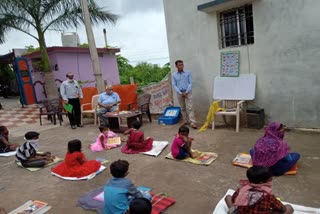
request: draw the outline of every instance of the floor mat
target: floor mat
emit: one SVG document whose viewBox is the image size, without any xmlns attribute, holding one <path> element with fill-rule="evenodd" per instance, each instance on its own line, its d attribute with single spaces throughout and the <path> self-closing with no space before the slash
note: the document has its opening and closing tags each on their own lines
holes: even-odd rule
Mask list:
<svg viewBox="0 0 320 214">
<path fill-rule="evenodd" d="M 16 152 L 17 151 L 12 151 L 10 152 L 0 153 L 0 157 L 4 157 L 15 156 Z"/>
<path fill-rule="evenodd" d="M 23 168 L 29 171 L 33 172 L 37 171 L 46 167 L 60 162 L 64 160 L 63 159 L 56 157 L 55 157 L 54 161 L 48 164 L 43 167 L 39 168 L 34 167 L 32 168 L 26 168 L 22 166 L 20 162 L 16 162 L 16 164 L 22 168 Z"/>
<path fill-rule="evenodd" d="M 168 141 L 153 141 L 153 146 L 151 150 L 147 152 L 142 152 L 139 154 L 143 154 L 157 157 L 158 156 L 159 156 L 164 149 L 165 149 L 168 144 Z"/>
<path fill-rule="evenodd" d="M 100 214 L 104 213 L 103 212 L 104 203 L 100 196 L 97 200 L 97 195 L 101 195 L 104 190 L 104 187 L 99 187 L 101 188 L 96 189 L 85 194 L 80 197 L 77 202 L 77 206 L 79 206 L 87 210 L 95 210 Z M 173 198 L 168 197 L 167 194 L 163 193 L 155 194 L 151 192 L 150 192 L 153 197 L 152 202 L 152 214 L 159 214 L 163 212 L 171 206 L 177 201 Z M 138 187 L 139 190 L 142 187 Z"/>
<path fill-rule="evenodd" d="M 166 158 L 178 161 L 188 162 L 193 164 L 202 165 L 209 165 L 217 159 L 218 155 L 217 153 L 209 152 L 203 152 L 196 150 L 192 150 L 192 152 L 194 152 L 198 153 L 198 156 L 195 158 L 194 159 L 189 157 L 182 160 L 175 159 L 171 154 L 171 151 L 167 156 L 166 154 Z"/>
<path fill-rule="evenodd" d="M 299 205 L 293 204 L 286 202 L 281 202 L 284 204 L 289 204 L 293 207 L 294 211 L 294 214 L 320 214 L 320 208 L 315 208 L 307 207 Z M 229 189 L 225 195 L 218 203 L 213 212 L 213 214 L 227 214 L 228 212 L 228 208 L 226 204 L 224 199 L 226 195 L 232 195 L 235 191 L 231 189 Z"/>
<path fill-rule="evenodd" d="M 249 168 L 253 166 L 252 161 L 250 154 L 244 153 L 238 153 L 236 157 L 233 159 L 232 163 L 233 165 L 242 167 Z M 296 175 L 298 170 L 297 163 L 288 171 L 283 175 Z"/>
<path fill-rule="evenodd" d="M 77 178 L 79 177 L 67 177 L 61 176 L 53 172 L 51 172 L 51 174 L 62 179 L 67 180 L 75 181 L 82 180 L 88 180 L 92 179 L 97 175 L 99 174 L 106 169 L 106 167 L 102 165 L 101 166 L 98 171 L 95 172 L 87 176 L 81 177 Z"/>
</svg>

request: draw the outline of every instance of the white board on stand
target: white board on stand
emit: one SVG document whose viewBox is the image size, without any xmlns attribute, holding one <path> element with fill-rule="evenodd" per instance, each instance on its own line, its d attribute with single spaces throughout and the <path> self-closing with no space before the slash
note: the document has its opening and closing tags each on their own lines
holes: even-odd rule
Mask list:
<svg viewBox="0 0 320 214">
<path fill-rule="evenodd" d="M 256 82 L 256 75 L 254 74 L 242 74 L 238 77 L 223 77 L 217 76 L 214 81 L 213 98 L 216 100 L 254 100 L 255 96 Z"/>
</svg>

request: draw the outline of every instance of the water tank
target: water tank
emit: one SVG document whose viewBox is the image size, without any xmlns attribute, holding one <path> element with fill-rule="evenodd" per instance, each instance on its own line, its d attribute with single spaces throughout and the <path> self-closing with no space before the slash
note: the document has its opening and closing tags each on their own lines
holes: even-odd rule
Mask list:
<svg viewBox="0 0 320 214">
<path fill-rule="evenodd" d="M 74 32 L 69 32 L 71 33 L 62 33 L 61 36 L 62 42 L 62 46 L 69 47 L 78 47 L 79 43 L 80 43 L 78 34 Z"/>
</svg>

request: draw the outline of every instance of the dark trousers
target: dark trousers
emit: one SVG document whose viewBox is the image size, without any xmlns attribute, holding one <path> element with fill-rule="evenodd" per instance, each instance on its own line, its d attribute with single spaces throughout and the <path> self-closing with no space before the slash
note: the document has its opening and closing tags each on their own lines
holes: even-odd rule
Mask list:
<svg viewBox="0 0 320 214">
<path fill-rule="evenodd" d="M 22 166 L 28 168 L 34 168 L 32 167 L 39 168 L 44 167 L 46 165 L 46 161 L 44 160 L 36 160 L 32 161 L 27 161 L 22 163 Z"/>
<path fill-rule="evenodd" d="M 71 126 L 76 125 L 80 125 L 81 123 L 81 108 L 80 99 L 78 98 L 74 98 L 72 99 L 68 99 L 70 105 L 71 104 L 73 107 L 73 109 L 71 113 L 68 113 L 68 116 L 70 123 Z"/>
</svg>

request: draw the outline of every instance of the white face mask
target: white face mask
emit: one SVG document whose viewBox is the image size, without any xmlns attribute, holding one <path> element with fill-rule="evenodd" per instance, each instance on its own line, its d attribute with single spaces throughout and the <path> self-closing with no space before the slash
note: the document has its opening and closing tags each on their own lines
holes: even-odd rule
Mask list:
<svg viewBox="0 0 320 214">
<path fill-rule="evenodd" d="M 70 81 L 70 83 L 74 81 L 73 79 L 68 78 L 69 79 L 67 79 L 69 83 Z"/>
</svg>

